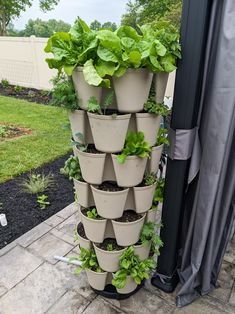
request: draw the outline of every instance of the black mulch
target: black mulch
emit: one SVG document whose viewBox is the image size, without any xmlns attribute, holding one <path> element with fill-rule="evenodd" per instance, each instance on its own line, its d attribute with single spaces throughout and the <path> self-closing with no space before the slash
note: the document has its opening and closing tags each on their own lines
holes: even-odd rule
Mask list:
<svg viewBox="0 0 235 314">
<path fill-rule="evenodd" d="M 59 173 L 60 168 L 63 167 L 65 160 L 71 155 L 69 154 L 34 170 L 33 173 L 49 173 L 53 174 L 55 181 L 55 186 L 53 189 L 49 189 L 45 193 L 48 197 L 48 199 L 51 204 L 43 211 L 36 202 L 37 196 L 24 193 L 19 185 L 23 179 L 27 177 L 27 173 L 21 175 L 16 178 L 6 182 L 0 185 L 0 203 L 3 203 L 0 213 L 5 213 L 7 218 L 8 224 L 6 227 L 2 227 L 0 223 L 0 249 L 45 220 L 59 211 L 74 201 L 73 183 L 67 178 Z"/>
<path fill-rule="evenodd" d="M 3 87 L 0 83 L 0 95 L 5 96 L 14 97 L 18 99 L 22 99 L 26 100 L 30 102 L 35 102 L 40 104 L 44 104 L 46 105 L 50 103 L 51 99 L 51 95 L 50 91 L 46 91 L 40 90 L 33 88 L 29 88 L 23 87 L 21 91 L 15 91 L 15 87 L 14 85 L 10 85 L 7 87 Z"/>
</svg>

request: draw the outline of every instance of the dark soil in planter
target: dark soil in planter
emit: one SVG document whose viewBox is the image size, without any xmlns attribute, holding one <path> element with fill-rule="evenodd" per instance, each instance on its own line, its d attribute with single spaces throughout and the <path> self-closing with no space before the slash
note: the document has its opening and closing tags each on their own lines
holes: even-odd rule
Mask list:
<svg viewBox="0 0 235 314">
<path fill-rule="evenodd" d="M 90 211 L 96 207 L 94 207 L 86 208 L 82 207 L 81 211 L 84 216 L 88 217 L 87 214 L 88 211 Z M 104 218 L 103 218 L 97 214 L 97 217 L 92 219 L 96 220 L 104 220 Z"/>
<path fill-rule="evenodd" d="M 36 103 L 48 105 L 50 103 L 51 99 L 51 95 L 49 91 L 39 90 L 34 88 L 30 88 L 22 87 L 22 90 L 16 92 L 15 90 L 15 86 L 13 85 L 8 85 L 10 86 L 4 88 L 0 83 L 0 95 L 5 96 L 9 96 L 14 97 L 18 99 L 22 99 L 26 100 L 30 102 L 36 102 Z"/>
<path fill-rule="evenodd" d="M 119 251 L 123 249 L 124 247 L 118 245 L 116 241 L 116 239 L 111 238 L 107 238 L 102 242 L 104 243 L 96 244 L 96 246 L 103 250 L 108 251 L 107 246 L 111 244 L 113 249 L 109 251 Z"/>
<path fill-rule="evenodd" d="M 77 229 L 77 231 L 79 235 L 80 236 L 85 239 L 88 240 L 88 238 L 86 236 L 83 224 L 81 223 L 79 223 Z"/>
<path fill-rule="evenodd" d="M 139 214 L 138 214 L 132 210 L 128 210 L 124 211 L 124 212 L 123 216 L 117 219 L 115 219 L 115 221 L 120 222 L 132 222 L 138 220 L 143 216 Z"/>
<path fill-rule="evenodd" d="M 114 192 L 121 191 L 125 189 L 123 187 L 119 187 L 116 182 L 112 181 L 106 181 L 101 184 L 102 185 L 97 186 L 98 189 L 103 191 Z"/>
<path fill-rule="evenodd" d="M 65 160 L 71 155 L 67 153 L 67 155 L 36 169 L 30 172 L 33 173 L 47 174 L 52 173 L 55 181 L 55 186 L 42 193 L 47 195 L 50 204 L 46 209 L 42 210 L 37 202 L 37 196 L 23 192 L 20 184 L 22 184 L 22 180 L 27 178 L 29 173 L 25 173 L 15 178 L 0 185 L 0 202 L 3 203 L 2 208 L 0 212 L 6 214 L 8 224 L 5 228 L 0 225 L 0 249 L 14 240 L 31 229 L 58 212 L 68 205 L 72 203 L 74 200 L 73 184 L 67 177 L 59 173 L 60 170 L 64 165 Z"/>
<path fill-rule="evenodd" d="M 94 144 L 89 144 L 87 150 L 86 151 L 87 153 L 96 154 L 104 154 L 96 149 Z"/>
</svg>

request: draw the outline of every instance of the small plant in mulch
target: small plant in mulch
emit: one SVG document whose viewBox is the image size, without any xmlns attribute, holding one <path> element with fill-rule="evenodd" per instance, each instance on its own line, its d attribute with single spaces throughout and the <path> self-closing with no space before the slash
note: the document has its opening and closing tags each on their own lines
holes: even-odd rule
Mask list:
<svg viewBox="0 0 235 314">
<path fill-rule="evenodd" d="M 23 191 L 30 194 L 37 194 L 45 192 L 48 188 L 53 187 L 55 184 L 55 182 L 52 174 L 35 174 L 33 173 L 29 175 L 20 185 Z"/>
<path fill-rule="evenodd" d="M 40 208 L 44 210 L 45 208 L 46 210 L 46 207 L 50 205 L 50 202 L 48 200 L 48 196 L 44 194 L 42 195 L 38 195 L 37 200 L 38 205 L 39 203 Z"/>
<path fill-rule="evenodd" d="M 2 79 L 1 82 L 2 87 L 5 88 L 9 87 L 9 85 L 10 85 L 8 80 L 6 79 Z"/>
<path fill-rule="evenodd" d="M 14 89 L 16 93 L 21 93 L 19 92 L 23 91 L 23 87 L 18 85 L 17 84 L 14 88 Z"/>
<path fill-rule="evenodd" d="M 97 247 L 105 251 L 110 251 L 108 252 L 117 251 L 123 250 L 124 247 L 118 245 L 116 241 L 116 239 L 112 238 L 106 238 L 102 243 L 96 244 Z"/>
</svg>

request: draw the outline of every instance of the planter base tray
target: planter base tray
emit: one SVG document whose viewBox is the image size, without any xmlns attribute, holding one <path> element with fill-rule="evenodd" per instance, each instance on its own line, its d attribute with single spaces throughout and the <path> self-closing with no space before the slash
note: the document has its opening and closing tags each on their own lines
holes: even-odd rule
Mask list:
<svg viewBox="0 0 235 314">
<path fill-rule="evenodd" d="M 99 291 L 91 287 L 93 291 L 95 291 L 97 295 L 101 295 L 102 296 L 110 299 L 123 300 L 128 298 L 133 295 L 137 292 L 143 287 L 144 283 L 144 281 L 141 281 L 143 282 L 139 285 L 138 285 L 136 289 L 130 293 L 126 294 L 121 294 L 117 292 L 115 287 L 114 286 L 110 284 L 106 285 L 105 289 L 103 291 Z"/>
</svg>

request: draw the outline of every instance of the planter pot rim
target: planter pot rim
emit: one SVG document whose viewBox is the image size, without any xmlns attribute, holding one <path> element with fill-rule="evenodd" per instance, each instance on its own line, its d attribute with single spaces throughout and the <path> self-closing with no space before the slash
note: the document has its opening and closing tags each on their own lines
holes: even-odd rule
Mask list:
<svg viewBox="0 0 235 314">
<path fill-rule="evenodd" d="M 119 195 L 127 193 L 125 192 L 130 190 L 128 189 L 130 188 L 124 188 L 123 190 L 119 191 L 105 191 L 97 189 L 94 185 L 91 185 L 92 190 L 94 190 L 101 194 L 105 195 L 109 194 L 107 195 Z"/>
<path fill-rule="evenodd" d="M 106 153 L 96 153 L 98 154 L 93 153 L 89 153 L 80 151 L 75 145 L 75 149 L 77 150 L 78 154 L 80 154 L 84 156 L 88 156 L 87 157 L 89 156 L 95 158 L 104 158 L 106 157 Z"/>
<path fill-rule="evenodd" d="M 98 247 L 97 246 L 94 242 L 93 244 L 94 246 L 98 251 L 107 253 L 113 255 L 111 254 L 116 254 L 122 252 L 123 252 L 127 249 L 125 248 L 124 248 L 120 250 L 110 251 L 104 250 Z"/>
<path fill-rule="evenodd" d="M 86 268 L 85 270 L 92 273 L 99 275 L 105 275 L 108 273 L 106 271 L 100 272 L 96 272 L 90 269 Z"/>
<path fill-rule="evenodd" d="M 146 215 L 146 214 L 147 213 L 143 214 L 141 218 L 137 220 L 130 222 L 119 222 L 114 219 L 112 219 L 112 222 L 118 225 L 132 225 L 137 223 L 145 219 Z"/>
<path fill-rule="evenodd" d="M 82 240 L 86 242 L 92 242 L 88 239 L 84 238 L 83 237 L 79 235 L 78 231 L 77 233 L 77 236 Z"/>
<path fill-rule="evenodd" d="M 78 66 L 73 70 L 75 71 L 82 72 L 84 67 L 82 66 Z"/>
<path fill-rule="evenodd" d="M 135 113 L 137 118 L 151 118 L 149 117 L 153 118 L 156 117 L 154 118 L 159 118 L 161 115 L 153 113 L 145 112 L 138 112 L 140 113 Z"/>
<path fill-rule="evenodd" d="M 126 70 L 126 74 L 128 72 L 132 73 L 141 72 L 146 71 L 144 72 L 154 73 L 152 72 L 147 68 L 140 67 L 142 68 L 133 69 L 135 68 L 129 68 Z M 125 74 L 122 76 L 123 77 Z"/>
<path fill-rule="evenodd" d="M 152 207 L 148 210 L 150 211 L 154 211 L 152 212 L 157 211 L 157 206 L 153 208 Z"/>
<path fill-rule="evenodd" d="M 126 159 L 127 160 L 141 159 L 142 160 L 146 159 L 147 157 L 142 158 L 138 156 L 134 155 L 135 156 L 127 156 Z M 117 155 L 115 154 L 110 154 L 113 156 L 111 157 L 117 159 Z"/>
<path fill-rule="evenodd" d="M 132 245 L 134 246 L 134 248 L 138 248 L 147 247 L 151 245 L 152 243 L 151 239 L 146 247 L 144 244 L 135 245 L 137 244 Z"/>
<path fill-rule="evenodd" d="M 154 146 L 152 147 L 152 151 L 160 150 L 164 145 L 165 144 L 160 144 L 162 145 Z"/>
<path fill-rule="evenodd" d="M 88 112 L 88 116 L 94 119 L 101 120 L 112 120 L 110 121 L 114 120 L 112 121 L 119 120 L 125 120 L 130 119 L 131 115 L 131 114 L 118 115 L 114 118 L 110 115 L 100 115 Z"/>
<path fill-rule="evenodd" d="M 80 210 L 80 214 L 86 219 L 90 221 L 94 221 L 92 222 L 96 221 L 98 223 L 102 223 L 100 222 L 104 223 L 102 222 L 106 221 L 108 220 L 104 218 L 100 219 L 93 219 L 89 218 L 82 213 L 81 208 Z"/>
<path fill-rule="evenodd" d="M 77 183 L 85 185 L 89 184 L 88 183 L 84 181 L 80 181 L 76 179 L 73 178 L 73 180 Z"/>
<path fill-rule="evenodd" d="M 156 186 L 157 182 L 154 183 L 154 184 L 146 186 L 140 187 L 138 187 L 136 186 L 132 188 L 137 191 L 146 190 L 152 188 L 154 186 Z"/>
<path fill-rule="evenodd" d="M 75 109 L 73 110 L 69 110 L 68 109 L 69 113 L 74 113 L 78 114 L 83 115 L 85 114 L 84 110 L 79 109 Z"/>
</svg>

